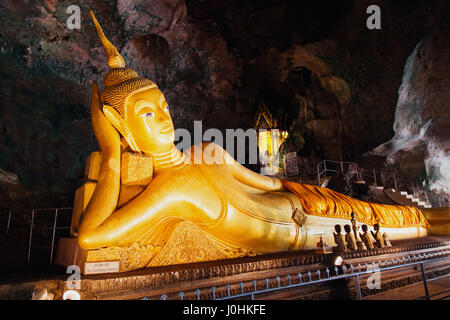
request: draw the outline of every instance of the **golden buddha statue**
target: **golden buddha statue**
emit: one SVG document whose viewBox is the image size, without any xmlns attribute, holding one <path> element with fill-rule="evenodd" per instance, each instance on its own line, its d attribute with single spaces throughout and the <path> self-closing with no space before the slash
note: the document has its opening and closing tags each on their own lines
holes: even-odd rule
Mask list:
<svg viewBox="0 0 450 320">
<path fill-rule="evenodd" d="M 345 242 L 345 237 L 341 232 L 341 225 L 335 225 L 335 234 L 333 231 L 334 242 L 335 240 L 336 246 L 337 247 L 333 247 L 333 251 L 336 252 L 343 252 L 347 251 L 347 246 Z"/>
<path fill-rule="evenodd" d="M 371 231 L 371 233 L 376 242 L 377 247 L 379 248 L 383 248 L 385 247 L 385 243 L 381 233 L 379 224 L 376 224 L 372 227 L 374 227 L 375 232 Z"/>
<path fill-rule="evenodd" d="M 345 236 L 345 240 L 347 248 L 352 251 L 357 251 L 358 249 L 356 242 L 356 240 L 352 232 L 350 225 L 348 225 L 348 224 L 344 226 L 344 229 L 346 233 Z"/>
<path fill-rule="evenodd" d="M 428 223 L 416 208 L 372 204 L 354 199 L 325 188 L 295 183 L 257 174 L 238 163 L 222 148 L 212 143 L 193 146 L 189 152 L 182 153 L 174 146 L 174 128 L 168 106 L 163 94 L 154 82 L 139 77 L 135 71 L 125 67 L 124 59 L 105 36 L 92 11 L 90 12 L 107 55 L 111 69 L 104 78 L 104 91 L 99 93 L 97 85 L 93 82 L 91 108 L 93 129 L 101 151 L 92 153 L 87 162 L 86 173 L 88 180 L 76 193 L 72 221 L 72 233 L 78 237 L 79 246 L 89 252 L 87 262 L 118 259 L 122 262 L 121 271 L 143 267 L 221 259 L 272 252 L 315 248 L 315 234 L 327 234 L 331 237 L 334 225 L 348 223 L 351 212 L 355 212 L 356 220 L 371 225 L 378 223 L 384 226 L 391 239 L 412 238 L 426 235 Z"/>
<path fill-rule="evenodd" d="M 363 234 L 359 234 L 361 239 L 365 245 L 366 248 L 369 249 L 373 249 L 374 247 L 373 243 L 371 239 L 370 234 L 369 234 L 367 225 L 362 225 L 362 228 Z"/>
</svg>

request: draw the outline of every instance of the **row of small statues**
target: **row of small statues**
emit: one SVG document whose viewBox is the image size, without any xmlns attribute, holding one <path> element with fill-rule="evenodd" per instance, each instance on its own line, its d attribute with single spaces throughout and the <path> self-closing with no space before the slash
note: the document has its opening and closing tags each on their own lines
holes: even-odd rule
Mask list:
<svg viewBox="0 0 450 320">
<path fill-rule="evenodd" d="M 345 236 L 341 233 L 342 230 L 340 225 L 335 225 L 335 233 L 333 233 L 335 242 L 337 246 L 332 249 L 336 252 L 364 250 L 372 249 L 375 247 L 379 248 L 388 247 L 392 246 L 390 242 L 386 233 L 381 234 L 380 227 L 377 223 L 374 227 L 375 232 L 371 231 L 370 232 L 375 241 L 375 246 L 372 240 L 370 234 L 369 234 L 367 225 L 362 225 L 362 234 L 358 232 L 358 228 L 355 217 L 354 213 L 352 213 L 352 220 L 351 218 L 352 226 L 345 224 L 344 229 L 346 233 Z"/>
</svg>

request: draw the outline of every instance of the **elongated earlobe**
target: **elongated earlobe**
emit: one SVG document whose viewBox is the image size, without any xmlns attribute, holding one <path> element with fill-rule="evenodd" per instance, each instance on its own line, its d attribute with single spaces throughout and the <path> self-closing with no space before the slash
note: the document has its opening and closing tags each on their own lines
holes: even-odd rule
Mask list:
<svg viewBox="0 0 450 320">
<path fill-rule="evenodd" d="M 103 105 L 103 112 L 112 125 L 114 126 L 125 139 L 130 147 L 134 152 L 139 152 L 140 154 L 140 151 L 131 134 L 127 127 L 127 126 L 124 120 L 116 110 L 111 106 L 107 105 Z"/>
</svg>

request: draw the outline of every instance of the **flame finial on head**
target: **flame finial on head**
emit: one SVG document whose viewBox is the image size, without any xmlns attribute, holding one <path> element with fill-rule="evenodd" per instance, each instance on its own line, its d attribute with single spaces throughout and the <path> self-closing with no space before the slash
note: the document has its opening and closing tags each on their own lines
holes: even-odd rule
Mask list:
<svg viewBox="0 0 450 320">
<path fill-rule="evenodd" d="M 91 16 L 96 28 L 99 37 L 105 50 L 107 56 L 107 60 L 110 67 L 113 68 L 124 68 L 125 66 L 125 62 L 123 58 L 119 53 L 117 49 L 106 37 L 92 10 L 90 10 L 90 12 Z"/>
<path fill-rule="evenodd" d="M 106 52 L 108 63 L 111 68 L 104 78 L 104 89 L 101 95 L 101 100 L 103 104 L 111 106 L 126 120 L 126 107 L 128 99 L 131 95 L 144 90 L 157 87 L 155 83 L 150 80 L 144 78 L 140 78 L 134 70 L 125 67 L 125 61 L 116 48 L 106 37 L 92 10 L 90 10 L 91 16 L 97 30 L 98 35 Z"/>
</svg>

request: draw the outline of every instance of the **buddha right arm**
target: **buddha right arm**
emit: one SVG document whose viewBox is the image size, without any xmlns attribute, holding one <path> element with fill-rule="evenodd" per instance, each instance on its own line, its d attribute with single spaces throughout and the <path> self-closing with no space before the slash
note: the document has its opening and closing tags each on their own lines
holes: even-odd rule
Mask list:
<svg viewBox="0 0 450 320">
<path fill-rule="evenodd" d="M 260 190 L 269 191 L 281 191 L 284 189 L 283 185 L 279 179 L 266 176 L 256 173 L 248 169 L 233 159 L 234 163 L 230 166 L 233 176 L 242 183 Z M 226 155 L 231 158 L 228 154 Z"/>
<path fill-rule="evenodd" d="M 223 153 L 223 159 L 224 163 L 228 164 L 235 179 L 244 184 L 251 187 L 255 188 L 259 190 L 270 191 L 283 191 L 284 189 L 283 185 L 280 180 L 281 179 L 266 176 L 256 173 L 249 169 L 245 167 L 235 160 L 228 152 L 218 145 L 213 144 L 217 151 Z M 209 145 L 211 143 L 206 143 L 205 146 Z"/>
<path fill-rule="evenodd" d="M 99 177 L 95 190 L 82 217 L 81 225 L 79 230 L 79 234 L 94 230 L 115 211 L 119 195 L 120 187 L 120 137 L 118 132 L 110 123 L 102 112 L 97 83 L 93 82 L 92 86 L 91 109 L 91 117 L 96 138 L 102 153 L 102 158 Z"/>
</svg>

